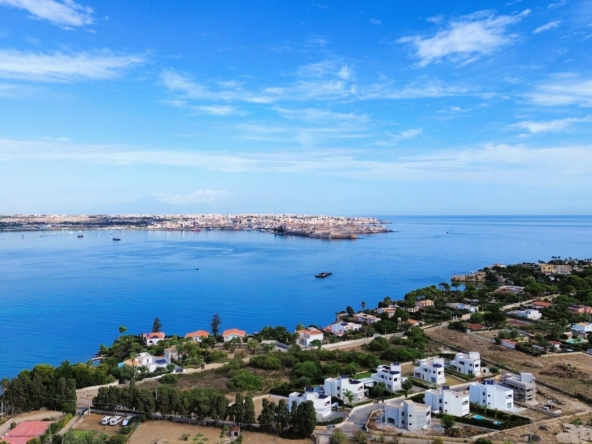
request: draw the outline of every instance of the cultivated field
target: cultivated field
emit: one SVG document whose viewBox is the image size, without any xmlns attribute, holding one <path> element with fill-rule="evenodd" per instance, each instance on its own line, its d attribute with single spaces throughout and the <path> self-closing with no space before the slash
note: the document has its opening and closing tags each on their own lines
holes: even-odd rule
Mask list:
<svg viewBox="0 0 592 444">
<path fill-rule="evenodd" d="M 133 434 L 128 442 L 130 444 L 162 444 L 185 443 L 199 443 L 216 444 L 220 442 L 226 442 L 225 438 L 220 438 L 220 429 L 218 428 L 175 423 L 164 421 L 151 421 L 141 424 Z M 278 437 L 262 433 L 244 432 L 243 444 L 269 444 L 274 443 L 311 444 L 313 440 L 285 440 Z M 190 435 L 186 442 L 182 437 L 186 434 Z"/>
<path fill-rule="evenodd" d="M 426 331 L 430 338 L 437 340 L 451 346 L 459 347 L 465 350 L 480 352 L 483 359 L 488 361 L 487 365 L 491 366 L 495 363 L 503 364 L 517 371 L 533 373 L 537 379 L 573 393 L 580 393 L 592 399 L 592 355 L 578 353 L 549 355 L 541 357 L 535 357 L 491 343 L 487 338 L 474 334 L 468 334 L 444 328 L 438 328 Z"/>
</svg>

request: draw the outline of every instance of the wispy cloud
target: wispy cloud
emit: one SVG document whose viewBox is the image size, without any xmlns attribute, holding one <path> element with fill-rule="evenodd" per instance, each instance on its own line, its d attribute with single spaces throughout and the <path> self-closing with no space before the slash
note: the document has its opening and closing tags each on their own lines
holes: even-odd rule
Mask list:
<svg viewBox="0 0 592 444">
<path fill-rule="evenodd" d="M 212 115 L 223 116 L 228 116 L 242 113 L 236 108 L 232 106 L 224 106 L 210 105 L 208 106 L 200 106 L 194 107 L 198 110 L 204 113 Z"/>
<path fill-rule="evenodd" d="M 535 104 L 546 106 L 555 106 L 578 105 L 585 107 L 592 107 L 592 79 L 581 79 L 572 75 L 564 75 L 562 76 L 557 76 L 554 80 L 537 85 L 534 92 L 527 94 L 527 98 Z"/>
<path fill-rule="evenodd" d="M 119 76 L 126 70 L 145 61 L 144 55 L 117 55 L 108 51 L 92 52 L 82 52 L 67 54 L 60 52 L 55 52 L 50 54 L 12 50 L 0 50 L 0 77 L 4 78 L 51 82 L 65 82 L 84 79 L 109 79 Z"/>
<path fill-rule="evenodd" d="M 372 18 L 369 20 L 369 24 L 370 23 L 374 25 L 381 25 L 382 23 L 382 21 L 374 18 Z"/>
<path fill-rule="evenodd" d="M 567 118 L 548 121 L 541 121 L 537 122 L 531 121 L 524 121 L 510 126 L 510 128 L 527 129 L 530 133 L 535 134 L 550 132 L 562 132 L 574 124 L 592 122 L 592 115 L 580 118 Z"/>
<path fill-rule="evenodd" d="M 204 190 L 199 190 L 190 194 L 175 194 L 177 195 L 159 193 L 154 195 L 157 200 L 163 203 L 182 206 L 187 206 L 198 203 L 215 201 L 218 197 L 231 194 L 227 191 L 223 190 L 213 190 L 208 189 Z"/>
<path fill-rule="evenodd" d="M 275 107 L 274 110 L 284 117 L 293 120 L 301 120 L 313 122 L 326 121 L 365 122 L 369 121 L 368 115 L 364 114 L 346 113 L 340 113 L 317 109 L 308 108 L 306 109 L 290 109 Z"/>
<path fill-rule="evenodd" d="M 556 21 L 552 21 L 535 29 L 532 34 L 538 34 L 538 33 L 546 31 L 559 27 L 561 23 L 561 21 L 557 20 Z"/>
<path fill-rule="evenodd" d="M 388 181 L 406 181 L 411 180 L 474 183 L 499 183 L 500 173 L 510 182 L 532 185 L 534 183 L 547 185 L 579 182 L 586 185 L 592 185 L 588 167 L 592 162 L 592 145 L 583 145 L 537 148 L 532 148 L 522 145 L 503 145 L 489 144 L 472 148 L 441 149 L 437 153 L 413 156 L 405 155 L 379 160 L 352 154 L 319 152 L 237 153 L 232 154 L 166 150 L 149 151 L 125 146 L 96 146 L 43 142 L 0 140 L 0 161 L 38 160 L 75 161 L 93 164 L 130 166 L 153 165 L 188 167 L 230 173 L 257 172 L 325 175 Z M 187 196 L 158 195 L 179 204 L 218 197 L 220 191 L 204 190 Z"/>
<path fill-rule="evenodd" d="M 32 18 L 49 21 L 57 25 L 64 27 L 78 27 L 91 24 L 93 23 L 93 9 L 87 6 L 80 5 L 71 0 L 0 0 L 0 4 L 25 10 L 31 14 Z"/>
<path fill-rule="evenodd" d="M 397 42 L 411 44 L 415 49 L 415 57 L 420 59 L 419 66 L 425 66 L 433 62 L 438 62 L 444 59 L 464 64 L 472 62 L 481 56 L 489 54 L 501 47 L 509 44 L 515 39 L 515 35 L 507 33 L 507 27 L 520 21 L 531 12 L 528 9 L 519 14 L 513 15 L 496 15 L 489 11 L 481 11 L 450 21 L 445 30 L 439 31 L 434 37 L 410 36 L 400 38 Z"/>
</svg>

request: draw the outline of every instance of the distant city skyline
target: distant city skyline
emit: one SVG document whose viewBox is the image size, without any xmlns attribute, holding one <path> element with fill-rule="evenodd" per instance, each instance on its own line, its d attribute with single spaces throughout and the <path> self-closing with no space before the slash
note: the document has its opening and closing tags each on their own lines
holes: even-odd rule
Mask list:
<svg viewBox="0 0 592 444">
<path fill-rule="evenodd" d="M 592 197 L 592 63 L 588 52 L 592 41 L 592 2 L 585 0 L 450 1 L 398 2 L 375 1 L 275 2 L 250 1 L 104 2 L 77 0 L 0 0 L 0 214 L 104 214 L 275 213 L 349 215 L 482 215 L 589 214 Z"/>
</svg>

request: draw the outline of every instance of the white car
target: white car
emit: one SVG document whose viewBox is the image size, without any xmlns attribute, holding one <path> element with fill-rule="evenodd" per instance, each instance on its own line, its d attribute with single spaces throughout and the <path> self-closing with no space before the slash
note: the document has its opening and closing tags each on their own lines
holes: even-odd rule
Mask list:
<svg viewBox="0 0 592 444">
<path fill-rule="evenodd" d="M 108 425 L 110 420 L 111 420 L 111 416 L 106 416 L 102 419 L 101 424 L 104 425 Z"/>
</svg>

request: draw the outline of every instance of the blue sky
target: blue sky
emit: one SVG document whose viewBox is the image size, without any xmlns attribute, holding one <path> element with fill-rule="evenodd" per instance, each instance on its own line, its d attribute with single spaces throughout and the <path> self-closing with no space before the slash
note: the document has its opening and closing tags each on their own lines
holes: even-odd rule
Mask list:
<svg viewBox="0 0 592 444">
<path fill-rule="evenodd" d="M 347 214 L 591 214 L 592 195 L 592 0 L 510 1 L 266 1 L 172 1 L 0 0 L 0 213 L 218 213 L 267 212 Z"/>
</svg>

